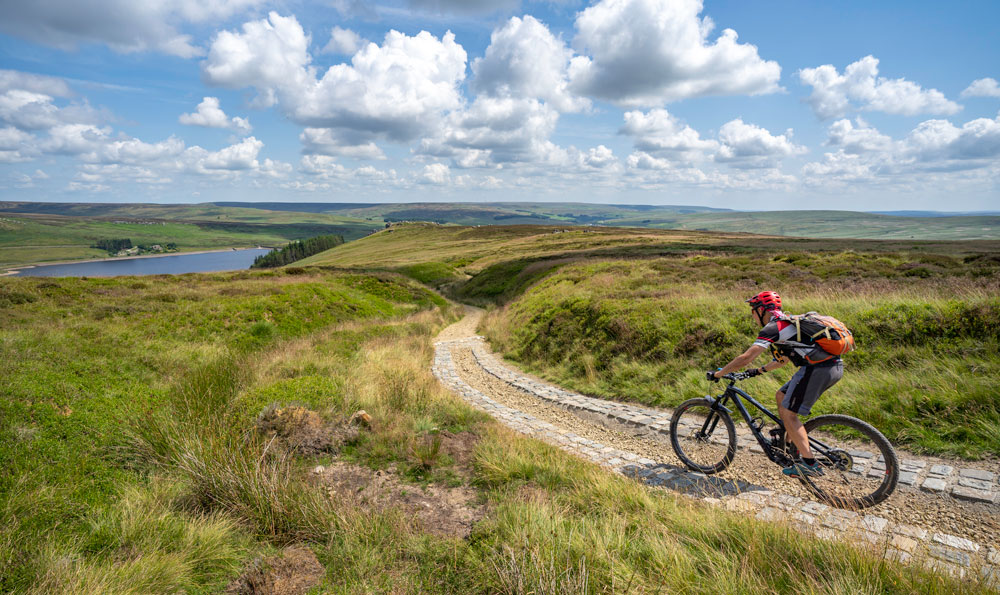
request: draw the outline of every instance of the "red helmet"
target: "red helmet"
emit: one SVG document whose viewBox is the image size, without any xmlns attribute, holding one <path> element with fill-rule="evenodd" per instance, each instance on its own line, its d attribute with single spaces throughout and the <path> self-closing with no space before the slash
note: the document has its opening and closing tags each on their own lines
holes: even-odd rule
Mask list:
<svg viewBox="0 0 1000 595">
<path fill-rule="evenodd" d="M 772 311 L 781 310 L 782 305 L 780 295 L 773 291 L 764 291 L 745 301 L 754 309 L 761 309 L 765 311 Z"/>
</svg>

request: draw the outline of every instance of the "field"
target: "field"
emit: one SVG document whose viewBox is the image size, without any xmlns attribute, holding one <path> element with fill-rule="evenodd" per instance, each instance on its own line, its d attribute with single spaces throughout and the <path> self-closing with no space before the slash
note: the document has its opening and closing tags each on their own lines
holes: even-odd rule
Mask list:
<svg viewBox="0 0 1000 595">
<path fill-rule="evenodd" d="M 181 252 L 256 246 L 281 246 L 292 240 L 330 234 L 343 235 L 347 241 L 361 237 L 382 223 L 338 216 L 187 205 L 98 205 L 55 203 L 0 203 L 0 267 L 46 262 L 107 257 L 107 252 L 89 247 L 100 239 L 130 238 L 134 245 L 175 243 Z"/>
<path fill-rule="evenodd" d="M 277 271 L 108 279 L 0 278 L 0 527 L 0 591 L 24 593 L 179 592 L 205 593 L 263 585 L 276 572 L 317 583 L 316 593 L 751 592 L 804 591 L 906 593 L 981 592 L 983 587 L 869 557 L 842 544 L 806 538 L 791 530 L 699 505 L 612 475 L 542 443 L 510 433 L 442 389 L 429 373 L 432 336 L 455 317 L 452 307 L 431 290 L 395 273 L 291 267 Z M 354 496 L 359 478 L 385 482 L 389 501 Z M 371 414 L 371 423 L 356 425 L 348 420 L 360 408 Z M 460 513 L 476 522 L 448 523 Z"/>
<path fill-rule="evenodd" d="M 406 224 L 311 258 L 311 263 L 358 267 L 367 249 L 376 256 L 366 264 L 399 271 L 442 288 L 461 299 L 495 307 L 484 330 L 494 346 L 527 369 L 582 392 L 621 400 L 669 406 L 705 392 L 704 370 L 720 366 L 746 348 L 756 334 L 742 300 L 766 287 L 784 294 L 789 312 L 819 311 L 841 318 L 856 333 L 860 347 L 846 358 L 847 376 L 813 411 L 851 413 L 876 425 L 896 443 L 916 452 L 985 459 L 1000 452 L 1000 402 L 993 384 L 1000 375 L 1000 245 L 995 242 L 945 242 L 810 240 L 692 232 L 610 229 L 568 231 L 535 227 L 461 228 Z M 791 373 L 783 369 L 748 385 L 754 393 L 771 396 Z"/>
<path fill-rule="evenodd" d="M 423 221 L 445 225 L 478 226 L 502 226 L 547 225 L 554 231 L 583 227 L 598 231 L 608 226 L 689 231 L 711 231 L 722 240 L 743 233 L 814 238 L 863 238 L 929 241 L 946 240 L 1000 240 L 1000 217 L 993 215 L 961 216 L 909 216 L 837 211 L 799 211 L 743 212 L 684 205 L 607 205 L 576 203 L 426 203 L 382 204 L 360 203 L 215 203 L 176 205 L 0 202 L 0 266 L 102 257 L 106 254 L 88 247 L 100 238 L 130 237 L 134 243 L 175 243 L 184 251 L 263 245 L 272 247 L 298 239 L 331 234 L 342 235 L 348 242 L 383 228 L 386 222 Z M 465 241 L 456 250 L 481 242 Z"/>
</svg>

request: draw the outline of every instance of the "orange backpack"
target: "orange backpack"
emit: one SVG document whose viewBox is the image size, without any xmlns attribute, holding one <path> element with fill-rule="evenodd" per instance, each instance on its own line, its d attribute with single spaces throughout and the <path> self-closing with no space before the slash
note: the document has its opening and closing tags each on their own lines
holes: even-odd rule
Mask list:
<svg viewBox="0 0 1000 595">
<path fill-rule="evenodd" d="M 813 361 L 812 358 L 807 358 L 808 363 L 813 364 L 823 362 L 833 357 L 843 355 L 855 349 L 855 344 L 852 332 L 839 320 L 830 316 L 822 315 L 815 312 L 809 312 L 805 314 L 787 317 L 796 326 L 796 341 L 800 343 L 814 343 L 831 356 Z"/>
</svg>

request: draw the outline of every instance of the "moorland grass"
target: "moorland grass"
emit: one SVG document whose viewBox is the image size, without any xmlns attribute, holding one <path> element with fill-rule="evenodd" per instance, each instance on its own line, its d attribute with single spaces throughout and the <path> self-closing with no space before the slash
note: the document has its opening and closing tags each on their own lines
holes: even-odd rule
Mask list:
<svg viewBox="0 0 1000 595">
<path fill-rule="evenodd" d="M 310 261 L 333 266 L 394 269 L 447 292 L 458 300 L 483 306 L 505 305 L 487 319 L 486 334 L 508 357 L 555 381 L 598 396 L 669 406 L 704 393 L 703 369 L 718 366 L 747 347 L 756 333 L 741 302 L 766 286 L 786 295 L 790 312 L 817 310 L 840 318 L 854 330 L 860 347 L 846 358 L 847 378 L 819 402 L 818 412 L 834 411 L 856 415 L 873 423 L 895 441 L 917 452 L 980 458 L 999 452 L 1000 406 L 992 382 L 998 375 L 998 309 L 996 299 L 1000 274 L 1000 245 L 995 242 L 892 241 L 785 238 L 690 231 L 613 228 L 566 229 L 543 226 L 475 227 L 405 224 L 315 256 Z M 790 368 L 746 385 L 767 401 L 790 373 Z"/>
<path fill-rule="evenodd" d="M 548 445 L 504 430 L 445 390 L 430 374 L 433 334 L 455 317 L 439 298 L 399 278 L 307 270 L 299 274 L 188 275 L 179 278 L 98 280 L 13 280 L 3 290 L 24 295 L 0 309 L 4 401 L 0 463 L 11 472 L 0 479 L 0 590 L 18 592 L 219 592 L 253 559 L 291 542 L 308 544 L 327 570 L 319 592 L 477 593 L 832 592 L 910 593 L 983 592 L 977 578 L 965 583 L 886 561 L 878 554 L 802 536 L 791 530 L 700 505 L 619 477 Z M 401 509 L 370 506 L 327 495 L 310 478 L 309 469 L 336 459 L 396 472 L 414 486 L 471 482 L 487 514 L 467 540 L 433 535 Z M 336 454 L 298 455 L 285 452 L 252 428 L 261 409 L 291 404 L 309 407 L 331 422 L 340 422 L 362 407 L 375 422 Z M 476 436 L 471 476 L 456 475 L 451 457 L 415 458 L 413 447 L 433 428 Z"/>
<path fill-rule="evenodd" d="M 1000 302 L 997 298 L 995 263 L 988 268 L 944 256 L 834 254 L 792 257 L 744 256 L 705 256 L 570 264 L 555 271 L 487 319 L 486 334 L 507 356 L 563 384 L 588 393 L 668 407 L 705 392 L 704 371 L 722 365 L 748 347 L 757 333 L 743 300 L 765 287 L 782 292 L 788 312 L 819 311 L 839 318 L 853 330 L 859 347 L 845 358 L 846 378 L 819 401 L 813 413 L 838 412 L 857 416 L 879 427 L 893 442 L 919 452 L 983 458 L 999 452 L 1000 404 L 994 382 L 1000 375 Z M 766 402 L 793 371 L 790 367 L 746 383 L 746 388 Z M 907 275 L 920 267 L 933 267 L 932 277 Z"/>
<path fill-rule="evenodd" d="M 370 279 L 315 272 L 297 276 L 269 272 L 146 278 L 90 279 L 3 279 L 0 283 L 0 415 L 0 508 L 4 539 L 0 541 L 0 590 L 23 589 L 53 575 L 48 563 L 88 555 L 82 543 L 91 532 L 95 514 L 133 496 L 128 490 L 144 484 L 151 460 L 135 450 L 127 430 L 137 423 L 151 432 L 164 417 L 182 425 L 180 444 L 193 452 L 223 453 L 205 446 L 236 437 L 228 433 L 199 442 L 197 429 L 222 415 L 210 405 L 241 391 L 254 375 L 245 357 L 344 321 L 389 319 L 445 304 L 441 298 L 399 277 L 382 276 Z M 195 569 L 184 573 L 179 585 L 208 579 Z M 176 403 L 191 405 L 191 416 L 169 416 L 182 410 Z M 188 479 L 188 492 L 197 493 L 195 481 Z M 75 572 L 62 576 L 72 582 Z"/>
</svg>

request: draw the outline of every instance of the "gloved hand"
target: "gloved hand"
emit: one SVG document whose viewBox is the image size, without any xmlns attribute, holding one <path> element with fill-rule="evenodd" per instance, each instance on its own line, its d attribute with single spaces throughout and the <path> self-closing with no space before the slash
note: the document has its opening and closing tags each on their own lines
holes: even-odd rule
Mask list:
<svg viewBox="0 0 1000 595">
<path fill-rule="evenodd" d="M 762 371 L 758 368 L 751 368 L 753 369 L 745 370 L 744 374 L 746 378 L 750 378 L 761 375 Z"/>
<path fill-rule="evenodd" d="M 714 370 L 710 370 L 706 372 L 706 379 L 712 382 L 718 382 L 719 379 L 714 376 L 715 372 L 719 371 L 718 370 L 718 369 Z"/>
</svg>

